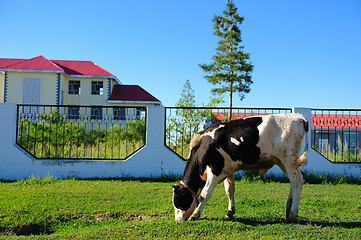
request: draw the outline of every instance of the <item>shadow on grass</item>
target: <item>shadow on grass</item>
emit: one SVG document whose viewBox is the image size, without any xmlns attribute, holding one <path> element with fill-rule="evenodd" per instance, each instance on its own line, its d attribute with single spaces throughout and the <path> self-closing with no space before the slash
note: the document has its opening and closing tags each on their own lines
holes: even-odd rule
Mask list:
<svg viewBox="0 0 361 240">
<path fill-rule="evenodd" d="M 245 218 L 235 217 L 232 221 L 238 222 L 247 225 L 255 226 L 262 225 L 284 224 L 289 224 L 310 225 L 316 225 L 320 227 L 341 227 L 349 229 L 355 228 L 359 228 L 361 226 L 361 222 L 339 222 L 319 221 L 315 221 L 304 219 L 299 219 L 292 223 L 286 223 L 285 219 L 271 220 L 262 221 L 260 220 Z M 224 219 L 224 221 L 230 221 L 225 219 Z"/>
</svg>

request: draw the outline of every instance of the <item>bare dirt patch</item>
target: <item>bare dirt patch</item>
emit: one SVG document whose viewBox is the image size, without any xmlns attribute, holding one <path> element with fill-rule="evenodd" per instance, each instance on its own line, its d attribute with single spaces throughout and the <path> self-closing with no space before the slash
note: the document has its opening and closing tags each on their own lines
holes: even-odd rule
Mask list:
<svg viewBox="0 0 361 240">
<path fill-rule="evenodd" d="M 31 223 L 29 224 L 25 224 L 17 227 L 11 232 L 1 231 L 0 233 L 1 235 L 12 236 L 14 235 L 21 236 L 37 235 L 42 234 L 50 234 L 54 232 L 50 230 L 43 226 L 39 224 L 35 224 Z"/>
<path fill-rule="evenodd" d="M 103 213 L 96 213 L 98 214 L 94 214 L 94 221 L 101 221 L 106 219 L 107 220 L 122 218 L 126 219 L 128 221 L 139 221 L 155 219 L 159 219 L 164 217 L 165 216 L 151 215 L 153 216 L 138 214 L 129 214 L 131 215 L 125 214 L 121 214 Z"/>
</svg>

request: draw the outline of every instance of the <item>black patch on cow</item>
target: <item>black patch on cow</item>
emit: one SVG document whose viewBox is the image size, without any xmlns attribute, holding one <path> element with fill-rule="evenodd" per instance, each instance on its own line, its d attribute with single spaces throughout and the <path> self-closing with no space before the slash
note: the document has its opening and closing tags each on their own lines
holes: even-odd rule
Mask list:
<svg viewBox="0 0 361 240">
<path fill-rule="evenodd" d="M 304 126 L 305 132 L 308 132 L 309 130 L 309 124 L 307 120 L 302 119 Z"/>
<path fill-rule="evenodd" d="M 202 137 L 197 150 L 192 153 L 200 163 L 202 172 L 204 171 L 207 165 L 211 167 L 213 174 L 219 175 L 224 166 L 224 159 L 217 149 L 221 148 L 230 156 L 233 161 L 241 161 L 246 164 L 254 164 L 260 159 L 260 149 L 256 146 L 259 140 L 259 132 L 257 127 L 262 123 L 262 117 L 253 117 L 250 118 L 235 120 L 225 123 L 216 125 L 205 130 L 200 134 L 210 132 L 217 128 L 214 134 L 214 138 L 206 135 Z M 237 145 L 231 141 L 231 138 L 235 139 L 241 144 Z"/>
<path fill-rule="evenodd" d="M 191 193 L 188 189 L 181 185 L 175 185 L 173 186 L 174 190 L 174 194 L 173 199 L 174 205 L 175 207 L 184 211 L 188 210 L 190 208 L 193 201 L 193 197 Z"/>
<path fill-rule="evenodd" d="M 195 179 L 196 175 L 201 176 L 209 165 L 213 173 L 218 176 L 221 172 L 224 166 L 224 158 L 217 149 L 221 148 L 230 156 L 233 161 L 238 161 L 240 160 L 246 164 L 254 164 L 259 160 L 260 154 L 260 149 L 256 146 L 259 140 L 259 132 L 257 128 L 262 122 L 262 117 L 254 117 L 250 118 L 235 120 L 225 123 L 215 125 L 208 128 L 200 133 L 202 135 L 200 142 L 191 151 L 191 155 L 183 175 L 190 179 Z M 237 145 L 231 142 L 231 138 L 234 138 L 241 143 Z M 214 131 L 216 129 L 213 137 L 203 134 Z M 198 172 L 190 170 L 194 167 L 198 169 Z"/>
<path fill-rule="evenodd" d="M 200 168 L 199 175 L 203 175 L 208 165 L 211 169 L 213 174 L 217 175 L 218 176 L 221 172 L 224 166 L 224 159 L 223 157 L 217 149 L 218 145 L 216 143 L 210 136 L 205 136 L 207 137 L 202 137 L 202 140 L 199 148 L 196 154 L 199 162 Z"/>
<path fill-rule="evenodd" d="M 227 153 L 228 153 L 233 161 L 237 161 L 239 160 L 247 164 L 255 164 L 259 160 L 260 154 L 260 149 L 256 146 L 259 140 L 259 132 L 257 127 L 262 123 L 262 117 L 253 117 L 251 118 L 241 119 L 233 121 L 227 123 L 225 127 L 221 129 L 220 135 L 218 141 L 218 145 Z M 231 142 L 231 138 L 235 139 L 241 144 L 237 145 L 235 143 Z"/>
</svg>

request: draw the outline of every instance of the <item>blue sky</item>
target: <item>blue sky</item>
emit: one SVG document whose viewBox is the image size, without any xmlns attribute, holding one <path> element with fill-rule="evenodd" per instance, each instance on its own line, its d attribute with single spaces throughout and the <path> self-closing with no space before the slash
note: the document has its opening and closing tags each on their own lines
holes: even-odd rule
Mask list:
<svg viewBox="0 0 361 240">
<path fill-rule="evenodd" d="M 96 1 L 70 0 L 56 1 L 0 0 L 0 58 L 31 58 L 41 55 L 54 60 L 91 60 L 115 75 L 124 84 L 136 84 L 141 86 L 160 100 L 166 106 L 174 106 L 181 94 L 185 81 L 189 79 L 195 92 L 197 104 L 208 103 L 211 92 L 212 85 L 204 79 L 204 73 L 197 64 L 210 63 L 217 46 L 217 37 L 213 35 L 213 14 L 220 15 L 225 8 L 226 0 L 180 0 Z M 234 107 L 300 107 L 323 108 L 361 108 L 361 0 L 306 0 L 300 1 L 278 0 L 234 0 L 239 14 L 245 18 L 241 26 L 243 45 L 250 54 L 250 60 L 254 66 L 252 77 L 254 83 L 243 101 L 239 101 L 237 93 L 234 97 Z M 229 96 L 225 96 L 223 106 L 227 106 Z"/>
</svg>

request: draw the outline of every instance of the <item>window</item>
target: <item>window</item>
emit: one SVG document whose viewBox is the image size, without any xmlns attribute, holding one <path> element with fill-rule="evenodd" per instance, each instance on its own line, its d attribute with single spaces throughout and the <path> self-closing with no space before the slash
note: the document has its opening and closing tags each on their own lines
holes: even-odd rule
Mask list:
<svg viewBox="0 0 361 240">
<path fill-rule="evenodd" d="M 23 104 L 27 104 L 38 105 L 41 103 L 41 78 L 23 78 L 22 101 Z M 37 114 L 39 111 L 38 107 L 36 107 L 24 106 L 21 112 L 25 114 L 24 116 L 32 116 L 33 114 Z"/>
<path fill-rule="evenodd" d="M 69 88 L 68 93 L 70 94 L 74 94 L 79 95 L 81 93 L 80 82 L 79 80 L 70 80 L 69 83 Z"/>
<path fill-rule="evenodd" d="M 91 119 L 101 120 L 102 118 L 102 109 L 103 111 L 102 107 L 91 107 Z"/>
<path fill-rule="evenodd" d="M 126 120 L 126 108 L 124 107 L 114 107 L 113 110 L 113 119 L 116 120 Z"/>
<path fill-rule="evenodd" d="M 68 107 L 68 118 L 71 119 L 78 119 L 79 117 L 79 107 Z"/>
<path fill-rule="evenodd" d="M 142 108 L 137 108 L 136 111 L 136 116 L 139 118 L 145 118 L 145 107 L 140 107 Z"/>
<path fill-rule="evenodd" d="M 22 101 L 23 104 L 32 104 L 39 105 L 41 102 L 41 78 L 23 78 Z"/>
<path fill-rule="evenodd" d="M 91 88 L 91 94 L 94 95 L 103 95 L 103 81 L 92 81 Z"/>
</svg>

